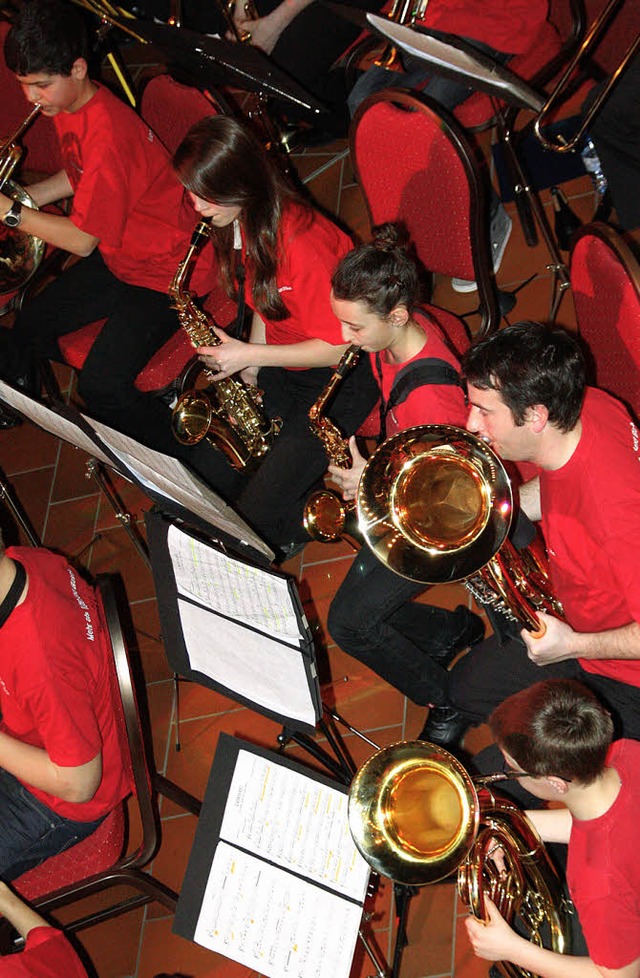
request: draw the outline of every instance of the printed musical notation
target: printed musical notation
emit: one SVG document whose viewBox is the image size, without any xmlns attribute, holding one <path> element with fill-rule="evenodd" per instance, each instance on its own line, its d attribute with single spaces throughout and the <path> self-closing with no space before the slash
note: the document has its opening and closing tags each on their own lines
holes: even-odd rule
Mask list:
<svg viewBox="0 0 640 978">
<path fill-rule="evenodd" d="M 239 750 L 220 828 L 220 840 L 216 847 L 194 935 L 196 941 L 271 978 L 347 978 L 355 948 L 370 869 L 356 849 L 348 830 L 346 793 L 254 752 Z"/>
<path fill-rule="evenodd" d="M 183 533 L 173 525 L 169 530 L 168 543 L 179 593 L 193 598 L 206 607 L 230 618 L 273 636 L 294 642 L 297 646 L 303 637 L 285 580 L 233 558 Z"/>
</svg>

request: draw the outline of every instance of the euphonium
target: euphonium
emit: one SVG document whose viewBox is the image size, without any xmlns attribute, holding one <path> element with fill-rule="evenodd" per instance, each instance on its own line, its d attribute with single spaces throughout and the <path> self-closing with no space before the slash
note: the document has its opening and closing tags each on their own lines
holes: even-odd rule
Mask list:
<svg viewBox="0 0 640 978">
<path fill-rule="evenodd" d="M 45 248 L 43 240 L 18 229 L 5 228 L 0 229 L 0 293 L 13 292 L 25 284 L 34 273 L 42 260 Z M 0 148 L 0 190 L 11 198 L 33 209 L 38 210 L 37 204 L 26 191 L 10 179 L 21 160 L 23 152 L 18 140 L 40 111 L 41 105 L 37 102 L 23 121 Z"/>
<path fill-rule="evenodd" d="M 473 780 L 457 759 L 443 748 L 423 741 L 397 743 L 376 752 L 357 772 L 350 789 L 348 807 L 349 825 L 356 847 L 377 873 L 406 885 L 423 885 L 440 881 L 457 870 L 459 896 L 479 919 L 486 919 L 484 899 L 489 896 L 508 923 L 533 942 L 559 953 L 570 953 L 570 903 L 564 897 L 560 880 L 534 827 L 513 803 L 495 794 L 488 785 L 504 776 L 498 775 Z M 505 978 L 532 978 L 531 973 L 505 961 L 497 965 Z M 506 872 L 501 873 L 487 852 L 497 846 L 502 849 Z"/>
<path fill-rule="evenodd" d="M 536 557 L 531 549 L 517 550 L 507 538 L 513 513 L 513 498 L 509 478 L 500 459 L 484 441 L 464 430 L 450 425 L 426 425 L 409 428 L 387 439 L 368 460 L 359 484 L 357 503 L 360 530 L 376 556 L 399 575 L 427 584 L 462 581 L 482 604 L 490 604 L 511 620 L 520 622 L 538 636 L 544 632 L 536 612 L 543 611 L 562 617 L 562 605 L 551 594 L 543 557 Z"/>
<path fill-rule="evenodd" d="M 182 394 L 174 407 L 171 421 L 174 437 L 183 444 L 195 444 L 207 437 L 224 452 L 231 464 L 238 469 L 246 467 L 252 460 L 260 458 L 269 450 L 280 427 L 279 421 L 267 419 L 262 407 L 258 390 L 235 377 L 213 380 L 214 373 L 205 368 L 204 373 L 212 384 L 205 390 L 189 390 Z M 203 243 L 209 235 L 208 221 L 201 221 L 196 227 L 187 253 L 177 269 L 169 291 L 173 307 L 177 310 L 180 323 L 187 333 L 194 347 L 221 345 L 212 327 L 211 318 L 197 306 L 192 293 L 186 288 L 193 263 Z"/>
<path fill-rule="evenodd" d="M 336 541 L 345 534 L 362 542 L 357 527 L 355 502 L 345 502 L 338 493 L 326 488 L 312 492 L 306 501 L 303 514 L 304 527 L 311 538 L 327 543 Z M 311 429 L 322 442 L 330 462 L 340 468 L 348 469 L 353 464 L 347 441 L 334 423 L 323 414 L 345 374 L 357 364 L 361 348 L 352 344 L 344 353 L 330 380 L 310 409 L 308 417 Z"/>
</svg>

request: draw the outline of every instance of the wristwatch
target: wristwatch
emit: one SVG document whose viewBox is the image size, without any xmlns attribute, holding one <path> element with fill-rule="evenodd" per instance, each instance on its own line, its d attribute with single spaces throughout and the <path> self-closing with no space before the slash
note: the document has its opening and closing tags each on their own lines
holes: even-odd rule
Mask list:
<svg viewBox="0 0 640 978">
<path fill-rule="evenodd" d="M 19 201 L 14 201 L 11 206 L 2 219 L 2 223 L 9 228 L 16 228 L 20 226 L 22 215 L 22 203 Z"/>
</svg>

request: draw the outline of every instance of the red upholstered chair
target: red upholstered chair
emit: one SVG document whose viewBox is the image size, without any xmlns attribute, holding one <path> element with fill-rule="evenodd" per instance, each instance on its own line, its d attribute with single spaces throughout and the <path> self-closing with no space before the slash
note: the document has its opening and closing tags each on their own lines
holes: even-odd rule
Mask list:
<svg viewBox="0 0 640 978">
<path fill-rule="evenodd" d="M 640 265 L 624 240 L 609 226 L 597 222 L 581 228 L 572 241 L 570 275 L 578 328 L 593 357 L 597 384 L 626 402 L 637 418 L 640 418 Z"/>
<path fill-rule="evenodd" d="M 500 315 L 490 254 L 488 211 L 485 190 L 478 160 L 461 127 L 433 101 L 410 93 L 388 90 L 365 99 L 355 115 L 350 129 L 350 148 L 353 165 L 374 226 L 387 221 L 401 222 L 406 226 L 422 263 L 430 272 L 466 279 L 475 279 L 478 285 L 479 309 L 482 321 L 480 333 L 485 334 L 498 328 Z"/>
<path fill-rule="evenodd" d="M 97 590 L 103 626 L 108 629 L 113 656 L 111 673 L 113 706 L 118 722 L 122 751 L 131 775 L 134 801 L 138 811 L 142 837 L 137 846 L 129 851 L 124 848 L 126 832 L 125 805 L 120 804 L 91 836 L 19 877 L 12 884 L 21 895 L 45 912 L 52 911 L 114 886 L 132 888 L 135 892 L 124 899 L 119 891 L 116 902 L 101 901 L 99 909 L 65 923 L 65 930 L 72 932 L 153 901 L 159 902 L 172 911 L 176 909 L 177 893 L 144 870 L 160 847 L 159 820 L 153 786 L 156 776 L 144 736 L 129 656 L 123 634 L 113 577 L 102 574 L 98 579 Z M 171 785 L 179 793 L 173 797 L 180 803 L 189 798 L 189 810 L 197 812 L 198 802 Z"/>
</svg>

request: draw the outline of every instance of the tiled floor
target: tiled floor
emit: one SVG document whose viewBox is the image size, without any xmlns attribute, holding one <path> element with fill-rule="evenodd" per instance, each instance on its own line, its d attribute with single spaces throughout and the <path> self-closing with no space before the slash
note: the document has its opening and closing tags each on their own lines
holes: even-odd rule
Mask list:
<svg viewBox="0 0 640 978">
<path fill-rule="evenodd" d="M 174 687 L 163 649 L 151 576 L 94 484 L 84 475 L 85 458 L 76 450 L 27 424 L 16 430 L 0 433 L 0 465 L 45 544 L 79 560 L 91 573 L 117 569 L 124 579 L 137 632 L 138 646 L 146 679 L 158 769 L 197 795 L 202 796 L 219 732 L 224 731 L 269 747 L 275 747 L 278 725 L 197 685 L 183 684 L 181 691 L 181 751 L 176 753 Z M 347 547 L 312 544 L 286 568 L 299 582 L 305 608 L 315 634 L 324 701 L 380 745 L 414 737 L 421 728 L 425 713 L 332 644 L 325 625 L 328 606 L 353 557 Z M 100 978 L 149 977 L 160 971 L 221 978 L 248 978 L 248 970 L 171 934 L 171 920 L 161 908 L 153 906 L 83 932 L 80 939 Z M 411 907 L 408 930 L 409 942 L 403 957 L 402 978 L 471 978 L 487 974 L 487 966 L 473 957 L 465 937 L 460 907 L 452 884 L 422 888 Z M 369 231 L 360 192 L 354 183 L 344 142 L 326 150 L 305 153 L 295 162 L 317 200 L 338 216 L 362 239 Z M 501 286 L 511 288 L 534 273 L 537 278 L 519 293 L 512 319 L 547 317 L 550 280 L 544 248 L 527 249 L 511 205 L 507 206 L 514 219 L 514 229 L 498 279 Z M 152 869 L 156 875 L 174 887 L 180 888 L 195 830 L 195 818 L 162 799 L 163 845 Z M 392 940 L 390 883 L 383 880 L 372 910 L 368 928 L 380 950 L 388 957 Z M 590 218 L 593 203 L 589 180 L 585 176 L 564 187 L 581 218 Z M 473 296 L 455 296 L 448 281 L 436 281 L 434 301 L 461 313 L 473 308 Z M 431 598 L 452 607 L 468 598 L 459 585 L 432 590 Z M 118 481 L 131 512 L 138 521 L 149 502 L 136 490 Z M 570 327 L 575 322 L 571 296 L 565 295 L 557 321 Z M 373 973 L 372 966 L 359 947 L 352 973 L 353 978 Z M 359 762 L 371 751 L 350 734 L 344 739 Z M 470 732 L 465 746 L 473 752 L 483 743 L 484 730 Z"/>
</svg>

